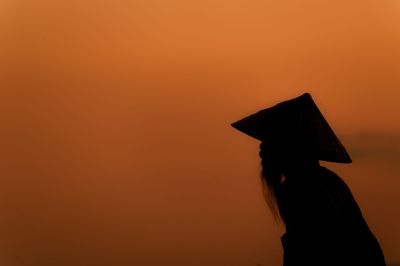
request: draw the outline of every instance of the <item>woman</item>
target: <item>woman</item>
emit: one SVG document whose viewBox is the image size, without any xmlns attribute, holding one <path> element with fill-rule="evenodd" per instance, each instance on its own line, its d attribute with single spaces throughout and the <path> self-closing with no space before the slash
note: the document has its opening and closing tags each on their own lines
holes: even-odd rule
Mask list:
<svg viewBox="0 0 400 266">
<path fill-rule="evenodd" d="M 287 232 L 281 237 L 284 254 L 283 262 L 284 266 L 318 265 L 323 266 L 344 266 L 348 265 L 361 266 L 385 266 L 385 260 L 380 246 L 364 219 L 359 207 L 350 190 L 343 180 L 333 172 L 319 164 L 319 160 L 343 163 L 351 163 L 351 159 L 347 152 L 326 121 L 312 99 L 310 94 L 306 93 L 300 96 L 260 111 L 231 124 L 235 128 L 261 141 L 259 154 L 261 158 L 262 170 L 261 175 L 267 200 L 273 212 L 283 220 Z"/>
</svg>

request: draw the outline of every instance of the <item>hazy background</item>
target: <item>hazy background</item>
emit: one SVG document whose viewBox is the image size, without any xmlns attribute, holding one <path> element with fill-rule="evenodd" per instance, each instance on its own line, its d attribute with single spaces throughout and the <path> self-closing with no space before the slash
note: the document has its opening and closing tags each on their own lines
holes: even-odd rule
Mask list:
<svg viewBox="0 0 400 266">
<path fill-rule="evenodd" d="M 0 0 L 0 266 L 85 266 L 89 265 L 188 266 L 277 266 L 281 264 L 282 252 L 279 236 L 284 232 L 282 226 L 275 223 L 262 197 L 259 176 L 258 142 L 231 128 L 230 123 L 261 109 L 308 91 L 352 155 L 354 163 L 350 165 L 326 164 L 348 183 L 357 199 L 370 226 L 382 245 L 387 261 L 400 261 L 400 90 L 400 0 L 281 1 L 209 0 L 195 1 L 173 0 L 100 1 L 81 0 L 57 1 L 44 0 L 26 1 Z"/>
</svg>

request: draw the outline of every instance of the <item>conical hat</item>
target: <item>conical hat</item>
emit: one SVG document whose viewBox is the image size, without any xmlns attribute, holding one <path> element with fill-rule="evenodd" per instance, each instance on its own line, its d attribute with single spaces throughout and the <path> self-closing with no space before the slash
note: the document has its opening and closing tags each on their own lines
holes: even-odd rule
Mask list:
<svg viewBox="0 0 400 266">
<path fill-rule="evenodd" d="M 352 161 L 348 153 L 323 116 L 309 93 L 304 93 L 303 95 L 280 103 L 252 114 L 231 124 L 232 127 L 248 135 L 261 141 L 269 140 L 288 149 L 296 149 L 306 153 L 310 154 L 319 160 L 343 163 L 351 163 Z"/>
</svg>

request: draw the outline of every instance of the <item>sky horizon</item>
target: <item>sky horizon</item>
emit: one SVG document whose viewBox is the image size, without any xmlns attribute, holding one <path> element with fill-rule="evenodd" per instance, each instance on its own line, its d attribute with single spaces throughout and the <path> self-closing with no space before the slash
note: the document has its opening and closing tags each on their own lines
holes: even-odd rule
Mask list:
<svg viewBox="0 0 400 266">
<path fill-rule="evenodd" d="M 381 244 L 388 263 L 400 261 L 400 178 L 400 31 L 400 0 L 313 1 L 309 0 L 279 2 L 232 0 L 203 1 L 163 0 L 107 1 L 74 0 L 66 1 L 5 1 L 0 1 L 0 121 L 1 125 L 0 246 L 0 263 L 9 266 L 85 266 L 89 265 L 192 266 L 279 266 L 283 260 L 280 237 L 285 230 L 275 222 L 261 194 L 259 142 L 233 129 L 231 123 L 257 111 L 306 92 L 310 93 L 321 111 L 352 157 L 354 163 L 347 165 L 320 162 L 344 178 L 354 194 L 369 225 Z"/>
</svg>

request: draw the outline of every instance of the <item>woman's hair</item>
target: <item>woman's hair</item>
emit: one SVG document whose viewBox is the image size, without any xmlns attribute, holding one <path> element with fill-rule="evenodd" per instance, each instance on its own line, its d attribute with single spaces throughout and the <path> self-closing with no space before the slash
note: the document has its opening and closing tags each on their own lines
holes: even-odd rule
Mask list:
<svg viewBox="0 0 400 266">
<path fill-rule="evenodd" d="M 260 145 L 260 150 L 259 155 L 261 158 L 261 165 L 262 167 L 260 175 L 262 186 L 262 190 L 264 198 L 265 199 L 273 214 L 276 219 L 282 218 L 279 209 L 279 201 L 282 183 L 284 179 L 282 165 L 282 160 L 279 152 L 275 149 L 273 145 L 267 145 L 264 141 Z"/>
</svg>

